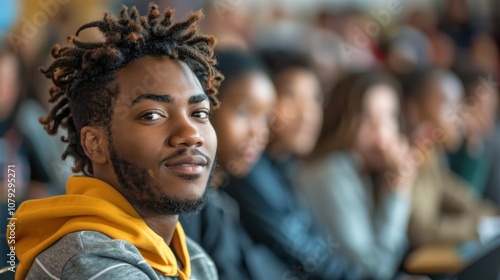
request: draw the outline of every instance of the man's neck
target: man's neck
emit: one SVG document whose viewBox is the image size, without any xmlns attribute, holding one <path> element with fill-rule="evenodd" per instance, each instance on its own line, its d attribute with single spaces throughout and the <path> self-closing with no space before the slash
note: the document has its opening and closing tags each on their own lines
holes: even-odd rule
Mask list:
<svg viewBox="0 0 500 280">
<path fill-rule="evenodd" d="M 152 214 L 144 211 L 134 206 L 135 209 L 138 213 L 143 219 L 150 229 L 154 231 L 157 234 L 164 239 L 165 243 L 170 246 L 176 227 L 178 220 L 178 215 L 172 215 Z"/>
<path fill-rule="evenodd" d="M 151 213 L 150 211 L 146 211 L 140 208 L 140 205 L 132 205 L 132 206 L 145 222 L 148 226 L 151 229 L 157 234 L 162 237 L 167 245 L 170 245 L 173 235 L 175 231 L 178 219 L 178 215 L 167 215 L 155 213 Z M 94 173 L 94 178 L 99 179 L 107 183 L 112 186 L 122 194 L 124 193 L 120 190 L 118 181 L 116 177 L 107 175 L 110 173 L 102 172 L 98 168 Z"/>
</svg>

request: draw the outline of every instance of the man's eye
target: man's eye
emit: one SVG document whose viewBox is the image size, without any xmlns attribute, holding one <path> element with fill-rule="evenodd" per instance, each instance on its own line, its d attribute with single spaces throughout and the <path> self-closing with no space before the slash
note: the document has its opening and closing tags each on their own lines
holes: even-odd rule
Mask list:
<svg viewBox="0 0 500 280">
<path fill-rule="evenodd" d="M 146 120 L 157 120 L 163 117 L 164 116 L 157 112 L 149 112 L 147 113 L 143 115 L 142 115 L 141 119 Z"/>
<path fill-rule="evenodd" d="M 193 112 L 192 115 L 193 117 L 201 119 L 208 119 L 210 115 L 210 113 L 206 111 L 195 111 L 197 112 Z"/>
</svg>

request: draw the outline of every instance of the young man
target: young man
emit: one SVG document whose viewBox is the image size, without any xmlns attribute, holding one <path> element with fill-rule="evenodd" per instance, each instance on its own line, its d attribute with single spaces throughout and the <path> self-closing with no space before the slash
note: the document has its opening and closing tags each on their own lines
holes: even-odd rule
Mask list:
<svg viewBox="0 0 500 280">
<path fill-rule="evenodd" d="M 16 214 L 16 236 L 15 251 L 20 261 L 15 279 L 195 279 L 216 279 L 217 275 L 212 262 L 198 245 L 186 238 L 177 218 L 180 213 L 199 210 L 204 204 L 209 193 L 217 142 L 216 134 L 208 119 L 211 110 L 219 104 L 215 96 L 223 76 L 213 67 L 216 63 L 213 55 L 214 37 L 199 34 L 196 24 L 202 13 L 191 14 L 185 21 L 173 23 L 172 10 L 167 9 L 162 17 L 156 4 L 150 4 L 149 15 L 140 17 L 134 7 L 129 13 L 124 6 L 118 18 L 105 15 L 103 20 L 85 24 L 76 33 L 91 27 L 98 27 L 105 37 L 104 42 L 82 42 L 74 38 L 69 39 L 71 45 L 63 48 L 55 46 L 52 51 L 55 61 L 43 73 L 55 83 L 50 92 L 50 99 L 55 105 L 47 117 L 40 120 L 49 134 L 55 134 L 61 125 L 68 129 L 68 147 L 62 158 L 69 155 L 75 158 L 74 172 L 82 171 L 86 175 L 69 178 L 66 195 L 23 203 Z"/>
</svg>

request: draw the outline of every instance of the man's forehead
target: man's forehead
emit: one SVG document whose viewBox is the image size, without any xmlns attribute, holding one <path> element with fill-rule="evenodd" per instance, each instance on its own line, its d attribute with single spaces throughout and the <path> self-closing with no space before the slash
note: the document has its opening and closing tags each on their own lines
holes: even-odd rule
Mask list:
<svg viewBox="0 0 500 280">
<path fill-rule="evenodd" d="M 203 93 L 204 91 L 199 80 L 186 63 L 178 60 L 173 60 L 167 57 L 155 57 L 149 56 L 137 60 L 118 71 L 118 81 L 120 85 L 120 91 L 127 93 L 126 99 L 133 100 L 144 94 L 151 93 L 157 93 L 175 95 L 186 92 L 191 93 L 188 95 Z"/>
<path fill-rule="evenodd" d="M 185 78 L 196 83 L 201 86 L 195 74 L 185 62 L 178 60 L 171 59 L 165 56 L 158 57 L 154 56 L 144 56 L 146 57 L 140 58 L 120 69 L 118 73 L 129 78 L 133 78 L 150 77 L 155 79 L 171 77 Z M 173 80 L 175 81 L 175 79 L 166 79 L 166 81 Z M 159 80 L 160 83 L 163 80 Z"/>
</svg>

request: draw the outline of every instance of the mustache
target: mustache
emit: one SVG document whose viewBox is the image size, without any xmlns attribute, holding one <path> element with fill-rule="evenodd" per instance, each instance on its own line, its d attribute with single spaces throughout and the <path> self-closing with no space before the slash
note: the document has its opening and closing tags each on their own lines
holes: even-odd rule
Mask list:
<svg viewBox="0 0 500 280">
<path fill-rule="evenodd" d="M 176 159 L 184 156 L 189 155 L 193 156 L 194 155 L 198 155 L 202 157 L 207 161 L 207 165 L 211 167 L 212 161 L 212 159 L 208 156 L 196 148 L 181 148 L 164 158 L 160 161 L 160 165 L 164 165 L 165 163 Z"/>
</svg>

